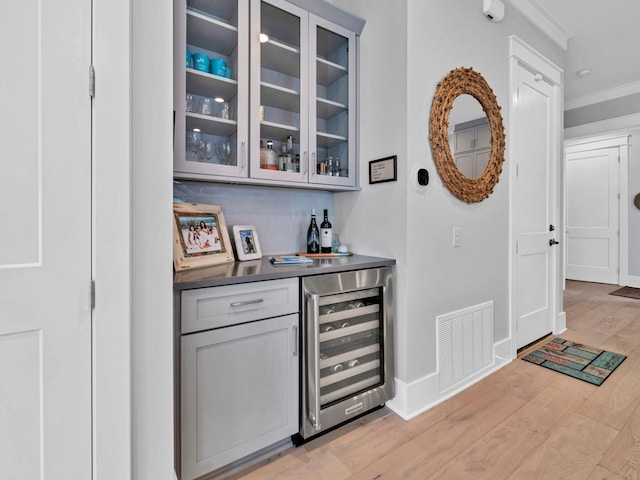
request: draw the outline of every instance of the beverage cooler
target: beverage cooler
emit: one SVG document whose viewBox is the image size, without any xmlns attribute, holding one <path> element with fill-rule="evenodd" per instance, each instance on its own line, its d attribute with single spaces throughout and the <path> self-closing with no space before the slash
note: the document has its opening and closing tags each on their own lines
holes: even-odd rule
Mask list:
<svg viewBox="0 0 640 480">
<path fill-rule="evenodd" d="M 304 347 L 301 390 L 301 420 L 298 441 L 305 440 L 384 404 L 394 395 L 392 271 L 389 267 L 307 277 L 302 279 L 302 336 Z"/>
</svg>

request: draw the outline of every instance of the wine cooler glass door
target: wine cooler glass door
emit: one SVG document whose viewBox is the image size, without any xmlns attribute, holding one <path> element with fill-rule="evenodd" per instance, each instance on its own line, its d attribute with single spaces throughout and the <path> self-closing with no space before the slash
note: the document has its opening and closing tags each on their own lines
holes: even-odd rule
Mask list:
<svg viewBox="0 0 640 480">
<path fill-rule="evenodd" d="M 318 323 L 318 344 L 319 400 L 321 409 L 335 402 L 381 384 L 383 379 L 382 359 L 383 331 L 380 287 L 366 290 L 320 297 L 318 303 L 319 308 Z"/>
</svg>

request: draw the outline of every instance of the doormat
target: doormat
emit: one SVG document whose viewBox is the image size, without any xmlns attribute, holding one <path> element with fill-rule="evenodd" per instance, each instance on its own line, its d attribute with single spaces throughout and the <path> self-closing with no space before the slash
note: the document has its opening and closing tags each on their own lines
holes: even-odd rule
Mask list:
<svg viewBox="0 0 640 480">
<path fill-rule="evenodd" d="M 615 369 L 626 359 L 624 355 L 573 342 L 557 337 L 522 358 L 524 360 L 559 372 L 598 386 L 602 384 Z"/>
<path fill-rule="evenodd" d="M 637 299 L 640 299 L 640 288 L 627 287 L 623 287 L 608 294 L 613 295 L 625 297 Z"/>
</svg>

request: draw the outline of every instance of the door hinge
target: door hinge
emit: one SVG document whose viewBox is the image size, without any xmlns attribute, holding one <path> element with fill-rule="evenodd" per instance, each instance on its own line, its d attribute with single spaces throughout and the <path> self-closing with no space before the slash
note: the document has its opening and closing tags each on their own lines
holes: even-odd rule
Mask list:
<svg viewBox="0 0 640 480">
<path fill-rule="evenodd" d="M 95 308 L 95 281 L 91 279 L 90 284 L 90 309 L 92 312 Z"/>
<path fill-rule="evenodd" d="M 89 65 L 89 94 L 91 98 L 95 98 L 95 70 L 93 65 Z"/>
</svg>

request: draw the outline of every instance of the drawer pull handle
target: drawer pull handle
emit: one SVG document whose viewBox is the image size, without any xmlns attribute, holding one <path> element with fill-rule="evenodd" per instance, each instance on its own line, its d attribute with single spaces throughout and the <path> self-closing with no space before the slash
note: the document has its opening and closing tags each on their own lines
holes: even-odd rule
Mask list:
<svg viewBox="0 0 640 480">
<path fill-rule="evenodd" d="M 250 300 L 238 302 L 234 302 L 229 305 L 232 307 L 236 307 L 250 305 L 261 303 L 264 301 L 262 298 L 261 298 Z"/>
</svg>

